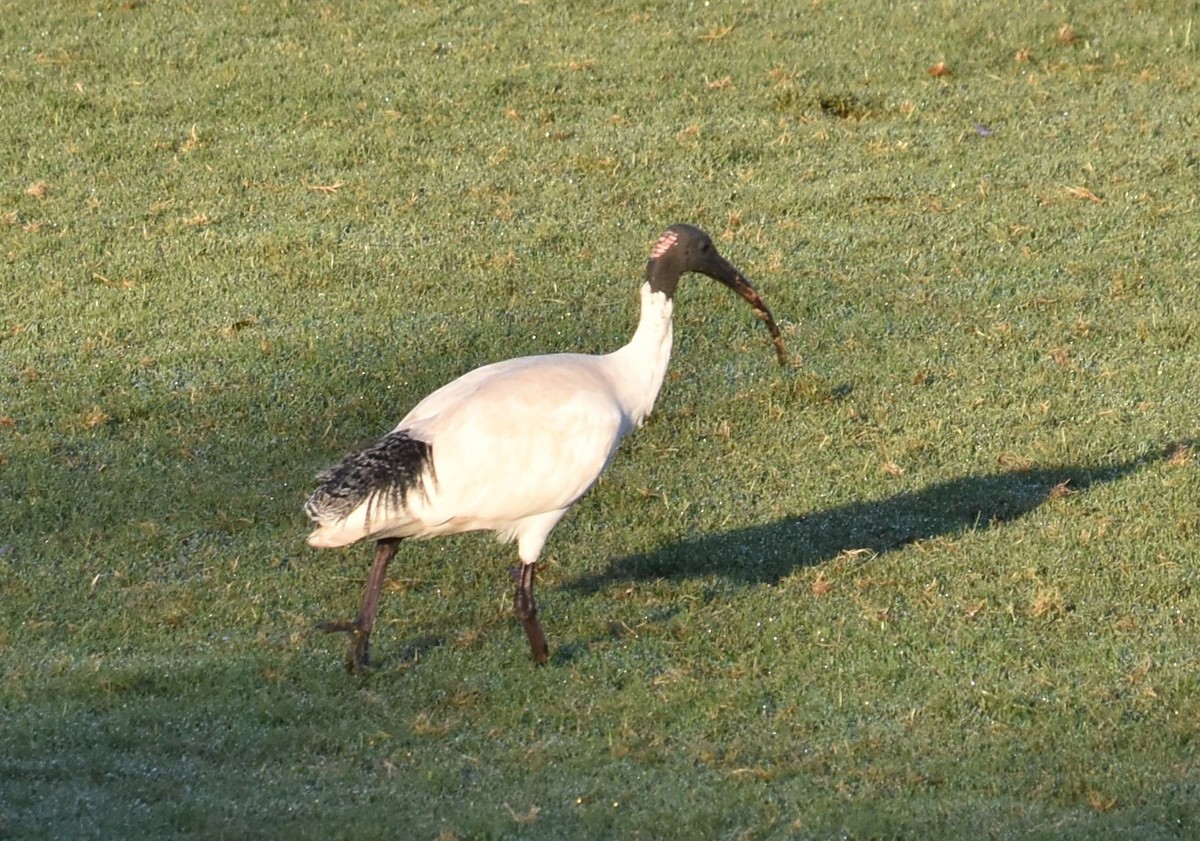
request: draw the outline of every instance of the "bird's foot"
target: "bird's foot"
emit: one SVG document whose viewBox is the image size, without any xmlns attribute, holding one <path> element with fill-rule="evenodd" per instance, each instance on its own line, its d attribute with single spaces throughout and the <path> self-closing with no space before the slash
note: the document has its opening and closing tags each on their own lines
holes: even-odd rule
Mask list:
<svg viewBox="0 0 1200 841">
<path fill-rule="evenodd" d="M 536 617 L 524 620 L 524 624 L 531 648 L 531 655 L 536 666 L 545 666 L 548 660 L 548 644 Z"/>
<path fill-rule="evenodd" d="M 317 624 L 318 629 L 326 633 L 343 632 L 350 634 L 350 639 L 345 658 L 345 666 L 347 671 L 353 674 L 365 674 L 369 672 L 370 666 L 370 655 L 369 632 L 363 630 L 361 621 L 357 619 L 352 621 L 328 621 Z"/>
<path fill-rule="evenodd" d="M 532 658 L 536 666 L 544 666 L 548 661 L 548 644 L 535 610 L 522 607 L 518 612 L 518 617 L 522 622 L 528 638 Z"/>
</svg>

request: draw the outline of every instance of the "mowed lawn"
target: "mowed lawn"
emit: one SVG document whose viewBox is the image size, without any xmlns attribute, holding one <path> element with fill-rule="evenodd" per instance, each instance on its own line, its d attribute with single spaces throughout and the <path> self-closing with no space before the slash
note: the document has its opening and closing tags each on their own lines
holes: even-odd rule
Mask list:
<svg viewBox="0 0 1200 841">
<path fill-rule="evenodd" d="M 0 4 L 0 838 L 362 838 L 367 839 L 1188 838 L 1200 835 L 1200 14 L 1194 1 L 990 4 L 829 0 L 683 3 L 93 2 Z M 317 633 L 315 623 L 352 615 L 370 559 L 369 546 L 312 551 L 301 506 L 319 470 L 389 429 L 426 393 L 479 364 L 528 353 L 612 351 L 632 334 L 647 250 L 669 223 L 697 223 L 764 293 L 794 358 L 780 368 L 762 324 L 728 291 L 702 277 L 685 278 L 676 298 L 675 357 L 655 413 L 548 540 L 537 589 L 551 663 L 536 670 L 510 606 L 515 549 L 478 534 L 402 546 L 383 600 L 368 679 L 343 672 L 344 637 Z"/>
</svg>

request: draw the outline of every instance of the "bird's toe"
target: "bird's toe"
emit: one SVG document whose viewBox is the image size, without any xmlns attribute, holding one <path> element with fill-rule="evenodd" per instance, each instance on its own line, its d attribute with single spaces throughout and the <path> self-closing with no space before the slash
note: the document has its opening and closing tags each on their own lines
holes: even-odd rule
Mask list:
<svg viewBox="0 0 1200 841">
<path fill-rule="evenodd" d="M 370 647 L 369 632 L 363 630 L 360 620 L 355 620 L 344 620 L 324 621 L 317 625 L 318 630 L 328 633 L 344 632 L 348 634 L 350 638 L 345 657 L 345 668 L 349 673 L 366 674 L 370 668 Z"/>
</svg>

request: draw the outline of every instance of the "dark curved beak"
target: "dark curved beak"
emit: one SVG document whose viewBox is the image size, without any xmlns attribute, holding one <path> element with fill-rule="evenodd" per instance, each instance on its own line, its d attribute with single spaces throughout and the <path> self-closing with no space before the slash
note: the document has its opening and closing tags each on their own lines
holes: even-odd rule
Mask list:
<svg viewBox="0 0 1200 841">
<path fill-rule="evenodd" d="M 780 330 L 774 319 L 772 314 L 758 292 L 738 269 L 714 251 L 708 265 L 700 269 L 702 273 L 722 283 L 734 291 L 754 309 L 755 314 L 767 327 L 772 339 L 779 363 L 784 366 L 788 364 L 788 354 L 782 339 Z"/>
</svg>

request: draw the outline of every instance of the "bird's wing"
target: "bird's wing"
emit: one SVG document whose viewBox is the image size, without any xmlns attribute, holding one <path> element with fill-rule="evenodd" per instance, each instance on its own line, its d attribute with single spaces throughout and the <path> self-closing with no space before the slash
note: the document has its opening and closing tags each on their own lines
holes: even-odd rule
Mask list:
<svg viewBox="0 0 1200 841">
<path fill-rule="evenodd" d="M 568 507 L 594 483 L 633 424 L 615 396 L 615 388 L 594 357 L 563 354 L 527 358 L 478 369 L 432 394 L 414 409 L 400 427 L 431 445 L 433 478 L 421 517 L 431 524 L 439 519 L 469 527 L 505 529 L 508 522 Z"/>
<path fill-rule="evenodd" d="M 424 537 L 481 529 L 495 530 L 505 539 L 521 535 L 529 523 L 545 521 L 545 515 L 561 514 L 591 487 L 608 463 L 622 438 L 635 426 L 603 364 L 594 356 L 562 354 L 511 360 L 472 371 L 431 394 L 409 413 L 391 435 L 428 445 L 420 476 L 412 476 L 413 493 L 368 498 L 335 522 L 321 523 L 308 539 L 314 546 L 341 546 L 369 537 Z"/>
</svg>

